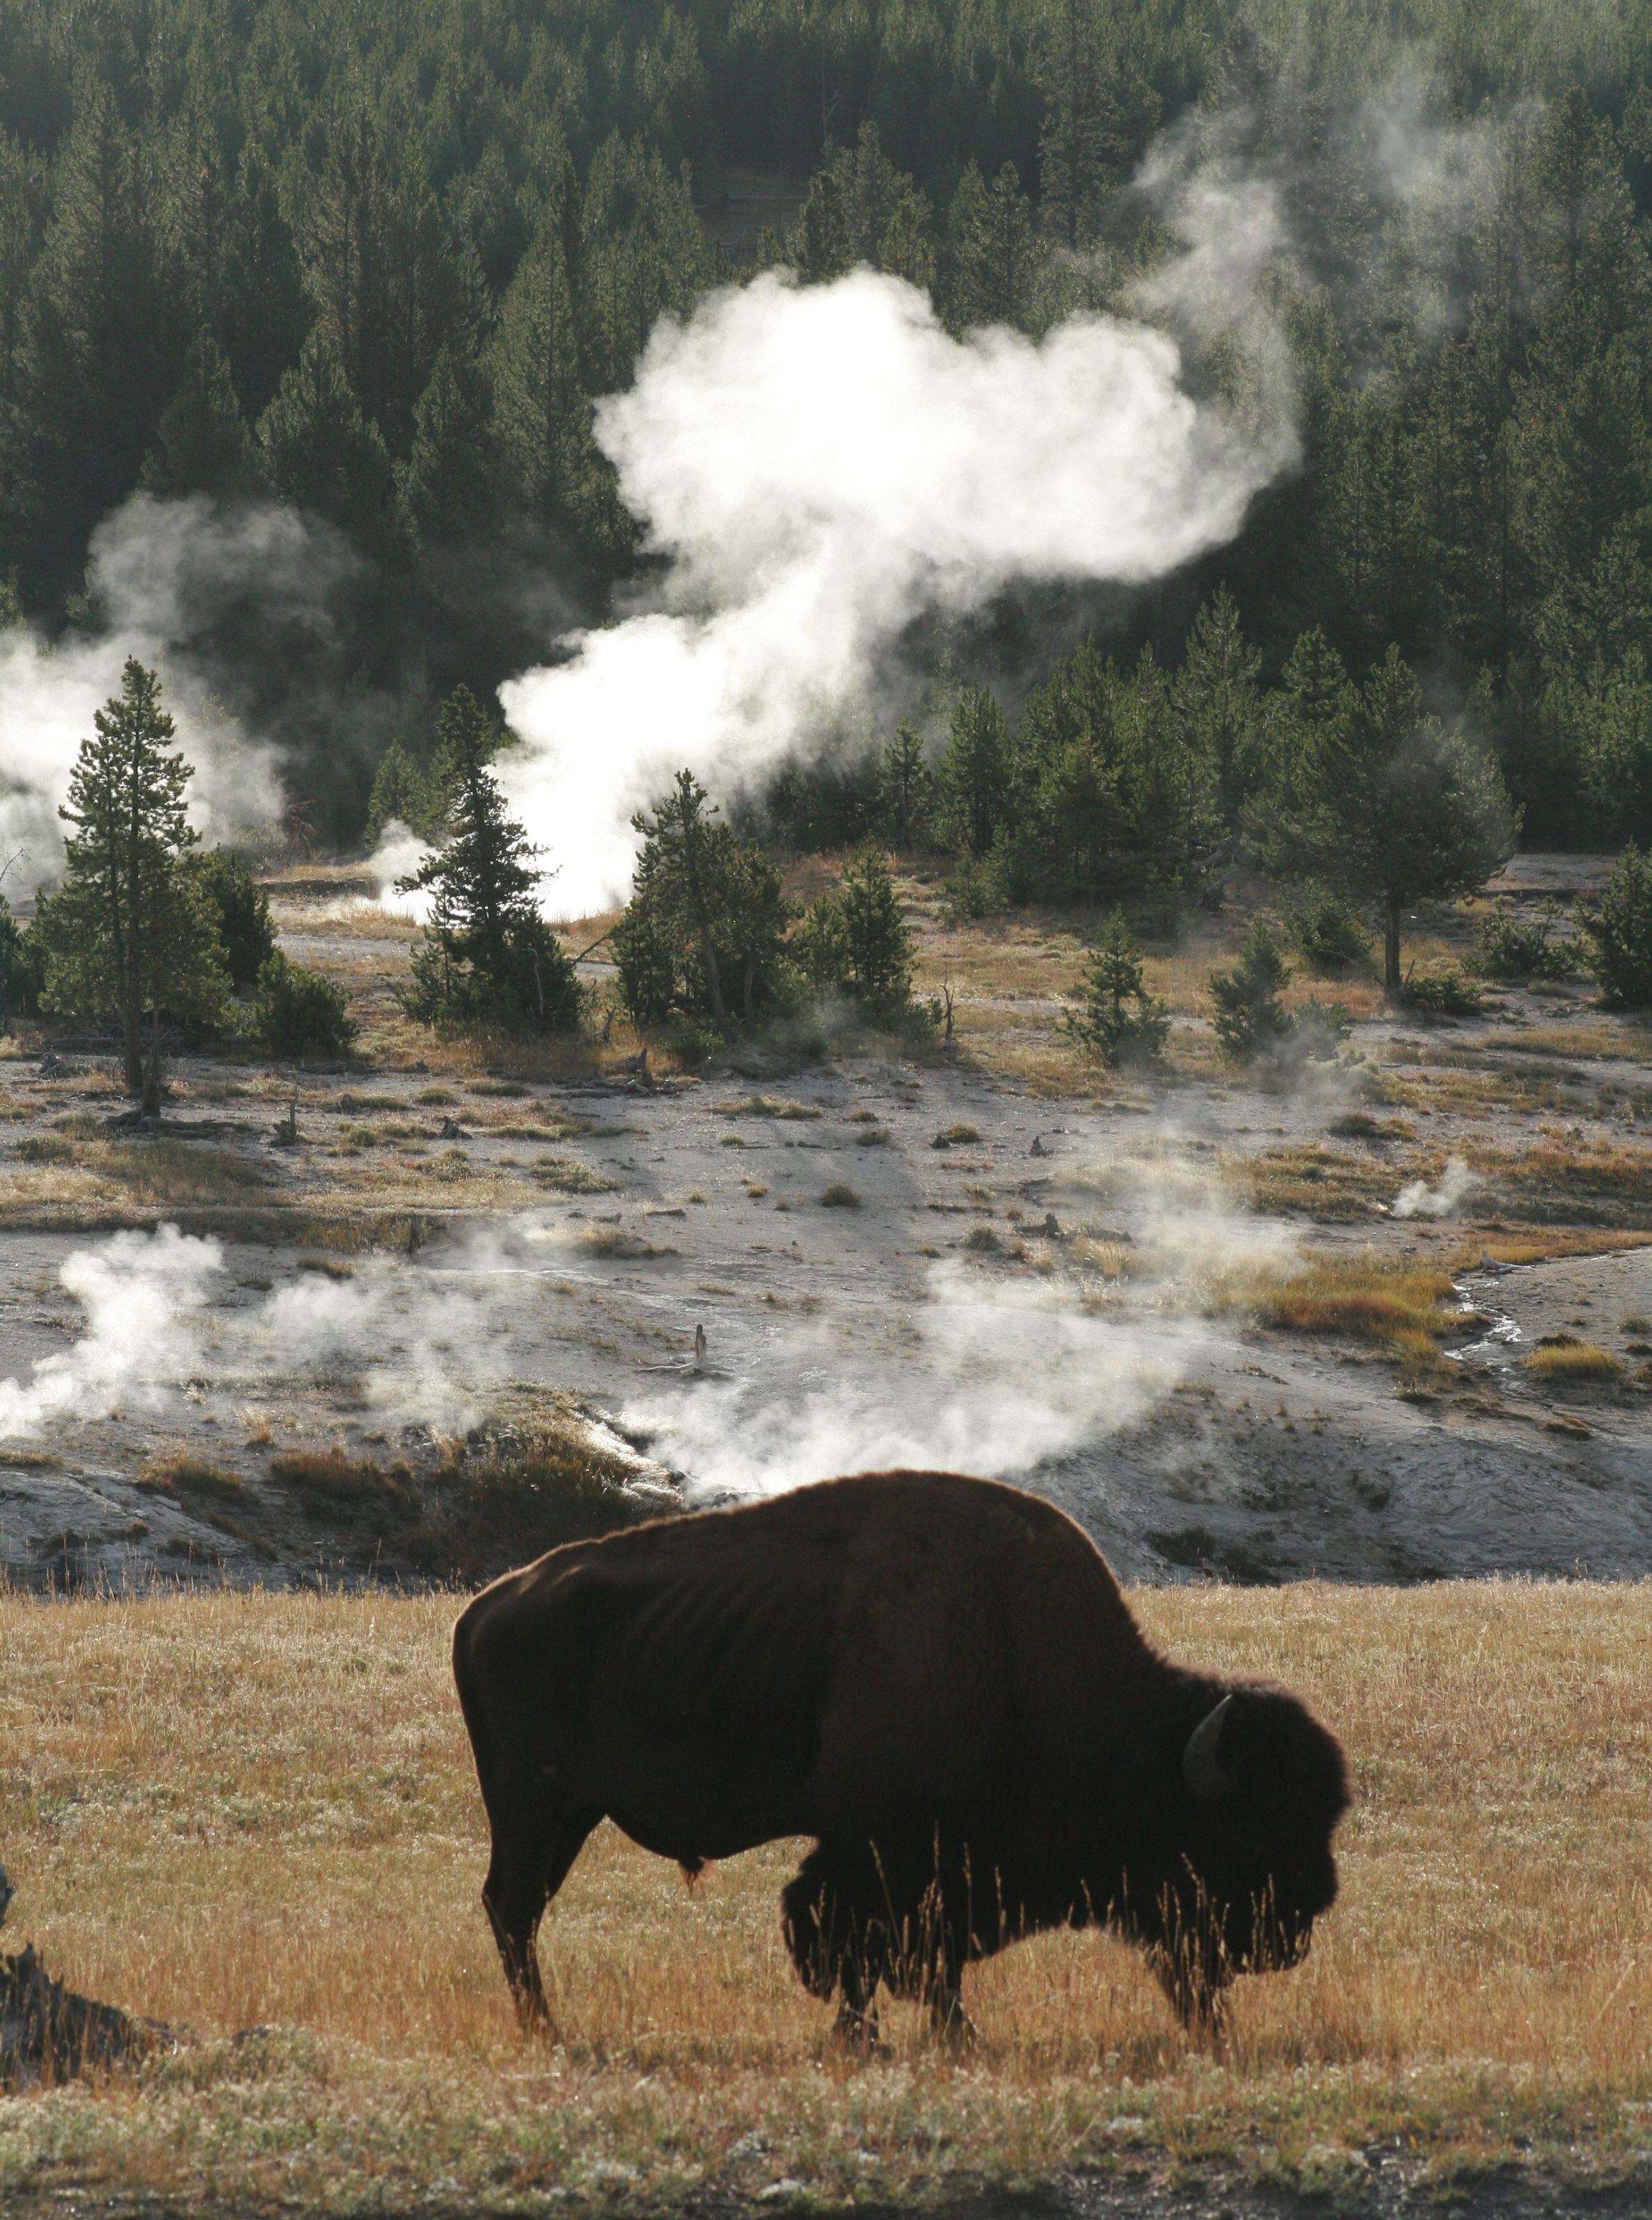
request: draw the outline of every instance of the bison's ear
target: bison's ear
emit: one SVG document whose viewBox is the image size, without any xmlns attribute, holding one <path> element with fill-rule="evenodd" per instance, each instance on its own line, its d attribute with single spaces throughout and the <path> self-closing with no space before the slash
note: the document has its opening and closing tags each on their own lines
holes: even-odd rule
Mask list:
<svg viewBox="0 0 1652 2220">
<path fill-rule="evenodd" d="M 1237 1780 L 1237 1770 L 1225 1769 L 1220 1761 L 1220 1747 L 1237 1697 L 1231 1690 L 1214 1706 L 1192 1731 L 1182 1756 L 1183 1778 L 1190 1792 L 1200 1800 L 1216 1800 L 1230 1792 Z"/>
</svg>

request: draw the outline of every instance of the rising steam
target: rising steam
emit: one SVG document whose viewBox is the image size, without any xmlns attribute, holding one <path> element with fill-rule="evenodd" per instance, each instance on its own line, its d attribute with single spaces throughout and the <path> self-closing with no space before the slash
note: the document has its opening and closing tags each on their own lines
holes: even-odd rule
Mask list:
<svg viewBox="0 0 1652 2220">
<path fill-rule="evenodd" d="M 280 816 L 281 796 L 271 750 L 227 714 L 192 647 L 226 608 L 240 598 L 256 601 L 261 624 L 290 623 L 309 613 L 318 620 L 337 564 L 312 527 L 290 512 L 269 505 L 223 512 L 203 497 L 165 502 L 140 493 L 99 526 L 92 539 L 88 573 L 90 598 L 103 621 L 97 633 L 71 633 L 52 645 L 22 626 L 0 634 L 0 864 L 23 851 L 3 890 L 53 881 L 61 865 L 64 826 L 59 816 L 81 742 L 93 733 L 93 714 L 119 689 L 128 655 L 160 670 L 179 747 L 196 771 L 188 795 L 191 821 L 209 841 L 241 842 L 266 834 Z"/>
<path fill-rule="evenodd" d="M 1001 327 L 951 339 L 920 290 L 864 270 L 825 287 L 798 289 L 781 272 L 713 296 L 686 322 L 664 317 L 645 349 L 633 389 L 600 405 L 597 434 L 655 551 L 670 560 L 664 608 L 570 639 L 568 661 L 530 673 L 501 689 L 508 720 L 525 745 L 501 760 L 508 796 L 561 871 L 553 892 L 558 911 L 577 915 L 623 894 L 635 850 L 627 820 L 685 762 L 724 793 L 754 782 L 875 699 L 898 635 L 923 611 L 969 612 L 1016 579 L 1065 577 L 1140 583 L 1165 573 L 1236 533 L 1248 502 L 1295 452 L 1287 413 L 1242 431 L 1219 409 L 1195 404 L 1180 384 L 1177 345 L 1163 332 L 1094 314 L 1072 319 L 1037 343 Z"/>
</svg>

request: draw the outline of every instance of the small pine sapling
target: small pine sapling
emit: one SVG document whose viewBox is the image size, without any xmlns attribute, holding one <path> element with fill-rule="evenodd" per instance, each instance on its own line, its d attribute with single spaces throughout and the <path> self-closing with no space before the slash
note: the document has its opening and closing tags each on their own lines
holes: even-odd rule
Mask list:
<svg viewBox="0 0 1652 2220">
<path fill-rule="evenodd" d="M 1114 1067 L 1156 1063 L 1163 1058 L 1169 1028 L 1169 1005 L 1148 994 L 1144 985 L 1143 953 L 1119 908 L 1109 918 L 1085 968 L 1083 1010 L 1066 1018 L 1066 1030 L 1083 1048 Z"/>
<path fill-rule="evenodd" d="M 1216 1008 L 1214 1025 L 1219 1041 L 1225 1055 L 1235 1063 L 1248 1063 L 1283 1044 L 1292 1032 L 1292 1022 L 1279 998 L 1293 974 L 1274 932 L 1262 918 L 1255 919 L 1233 971 L 1211 975 L 1210 989 Z"/>
</svg>

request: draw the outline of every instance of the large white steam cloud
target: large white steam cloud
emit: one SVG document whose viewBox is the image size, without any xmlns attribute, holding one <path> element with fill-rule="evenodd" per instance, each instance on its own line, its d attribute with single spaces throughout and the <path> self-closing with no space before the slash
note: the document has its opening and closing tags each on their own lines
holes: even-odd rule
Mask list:
<svg viewBox="0 0 1652 2220">
<path fill-rule="evenodd" d="M 161 671 L 165 704 L 176 720 L 177 745 L 196 769 L 188 795 L 191 821 L 209 840 L 235 841 L 267 833 L 280 816 L 281 796 L 272 752 L 226 714 L 190 658 L 190 644 L 234 597 L 253 595 L 266 617 L 290 618 L 320 609 L 338 560 L 303 520 L 271 504 L 223 513 L 203 497 L 165 502 L 140 493 L 102 524 L 92 537 L 88 578 L 105 627 L 95 635 L 72 632 L 53 645 L 26 626 L 0 633 L 0 866 L 22 851 L 3 889 L 10 896 L 59 874 L 65 826 L 59 817 L 81 743 L 93 733 L 93 714 L 121 689 L 123 665 L 129 655 Z"/>
<path fill-rule="evenodd" d="M 967 1470 L 988 1478 L 1018 1478 L 1140 1419 L 1205 1338 L 1198 1322 L 1156 1319 L 1149 1326 L 1102 1318 L 1076 1307 L 1061 1287 L 983 1283 L 954 1266 L 932 1275 L 926 1303 L 909 1318 L 913 1344 L 897 1359 L 858 1362 L 822 1331 L 813 1344 L 801 1335 L 762 1373 L 639 1399 L 623 1413 L 627 1428 L 645 1433 L 654 1456 L 691 1477 L 696 1494 L 765 1494 L 850 1471 L 902 1468 Z"/>
<path fill-rule="evenodd" d="M 525 744 L 501 760 L 508 796 L 560 872 L 550 897 L 559 914 L 579 914 L 624 895 L 635 850 L 627 820 L 684 764 L 725 793 L 761 776 L 875 695 L 884 661 L 903 628 L 925 611 L 968 612 L 1018 578 L 1149 581 L 1233 535 L 1252 496 L 1293 457 L 1294 434 L 1282 408 L 1243 429 L 1181 389 L 1177 345 L 1163 332 L 1096 314 L 1074 318 L 1037 343 L 1001 327 L 950 337 L 924 293 L 864 269 L 829 286 L 798 289 L 781 272 L 710 296 L 686 322 L 664 317 L 645 349 L 633 388 L 600 405 L 596 436 L 616 465 L 622 496 L 670 564 L 665 608 L 573 637 L 567 662 L 531 672 L 501 689 L 508 722 Z"/>
<path fill-rule="evenodd" d="M 222 1245 L 165 1224 L 153 1235 L 119 1232 L 100 1246 L 72 1251 L 58 1276 L 84 1312 L 85 1329 L 69 1348 L 36 1363 L 30 1377 L 0 1380 L 0 1437 L 36 1434 L 56 1422 L 134 1410 L 164 1412 L 189 1381 L 204 1380 L 242 1392 L 286 1379 L 359 1374 L 366 1402 L 389 1415 L 442 1427 L 465 1427 L 478 1417 L 473 1390 L 503 1376 L 506 1363 L 487 1305 L 455 1292 L 439 1275 L 381 1257 L 365 1259 L 348 1280 L 305 1274 L 254 1303 L 227 1304 Z"/>
</svg>

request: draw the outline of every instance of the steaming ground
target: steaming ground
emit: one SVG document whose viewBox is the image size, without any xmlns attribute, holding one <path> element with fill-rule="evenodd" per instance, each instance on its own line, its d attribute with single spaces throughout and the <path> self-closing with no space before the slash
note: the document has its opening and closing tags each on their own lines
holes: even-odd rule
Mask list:
<svg viewBox="0 0 1652 2220">
<path fill-rule="evenodd" d="M 1394 1366 L 1361 1349 L 1248 1327 L 1223 1290 L 1330 1250 L 1455 1257 L 1486 1179 L 1451 1163 L 1473 1121 L 1434 1113 L 1428 1158 L 1380 1137 L 1319 1148 L 1366 1185 L 1322 1213 L 1245 1205 L 1266 1168 L 1322 1138 L 1348 1107 L 1343 1082 L 1307 1080 L 1282 1094 L 1188 1083 L 1106 1104 L 1044 1098 L 1003 1073 L 851 1058 L 801 1079 L 714 1077 L 652 1093 L 620 1078 L 428 1094 L 429 1072 L 383 1069 L 307 1079 L 296 1152 L 267 1146 L 279 1078 L 184 1063 L 173 1109 L 189 1138 L 126 1146 L 262 1211 L 254 1242 L 238 1208 L 150 1207 L 145 1229 L 51 1231 L 44 1202 L 28 1218 L 28 1143 L 84 1130 L 112 1100 L 96 1058 L 55 1075 L 23 1058 L 0 1064 L 8 1230 L 0 1240 L 0 1565 L 18 1581 L 145 1581 L 157 1570 L 245 1581 L 402 1576 L 412 1568 L 305 1514 L 269 1472 L 273 1454 L 340 1444 L 355 1456 L 432 1466 L 442 1437 L 579 1414 L 694 1503 L 765 1492 L 848 1469 L 948 1463 L 1034 1487 L 1073 1512 L 1131 1579 L 1410 1579 L 1493 1571 L 1652 1574 L 1652 1472 L 1643 1388 L 1555 1397 L 1517 1363 L 1540 1335 L 1574 1326 L 1614 1347 L 1625 1322 L 1652 1316 L 1652 1248 L 1464 1274 L 1461 1298 L 1483 1318 L 1454 1362 L 1461 1383 L 1418 1401 L 1397 1395 Z M 359 967 L 402 959 L 379 913 L 313 903 L 293 952 Z M 140 1487 L 143 1461 L 183 1450 L 240 1475 L 249 1493 L 228 1510 Z M 316 1250 L 304 1216 L 343 1194 L 400 1227 L 394 1249 L 341 1258 Z M 1360 1029 L 1373 1055 L 1416 1052 L 1375 1024 Z"/>
</svg>

